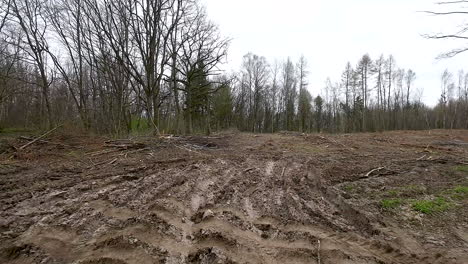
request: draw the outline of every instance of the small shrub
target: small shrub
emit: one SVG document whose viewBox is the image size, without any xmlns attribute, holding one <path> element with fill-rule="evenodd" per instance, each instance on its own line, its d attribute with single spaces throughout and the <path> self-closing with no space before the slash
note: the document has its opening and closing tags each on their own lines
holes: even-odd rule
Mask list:
<svg viewBox="0 0 468 264">
<path fill-rule="evenodd" d="M 381 201 L 380 204 L 383 209 L 394 209 L 398 207 L 402 204 L 402 200 L 400 199 L 385 199 Z"/>
<path fill-rule="evenodd" d="M 432 214 L 437 212 L 441 212 L 447 210 L 450 206 L 450 204 L 443 198 L 438 197 L 434 200 L 418 200 L 414 202 L 413 201 L 412 208 L 415 210 L 422 213 L 427 214 Z"/>
</svg>

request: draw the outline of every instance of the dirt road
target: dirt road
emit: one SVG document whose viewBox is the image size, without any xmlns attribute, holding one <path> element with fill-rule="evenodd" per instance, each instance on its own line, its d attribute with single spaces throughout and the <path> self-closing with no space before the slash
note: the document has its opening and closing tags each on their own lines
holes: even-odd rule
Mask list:
<svg viewBox="0 0 468 264">
<path fill-rule="evenodd" d="M 208 137 L 184 137 L 138 138 L 131 140 L 107 140 L 102 138 L 59 135 L 38 142 L 22 151 L 5 148 L 0 166 L 0 263 L 281 263 L 468 263 L 468 131 L 428 131 L 341 135 L 305 135 L 293 133 L 270 135 L 229 133 Z M 29 140 L 23 137 L 5 139 L 12 146 L 22 146 Z"/>
</svg>

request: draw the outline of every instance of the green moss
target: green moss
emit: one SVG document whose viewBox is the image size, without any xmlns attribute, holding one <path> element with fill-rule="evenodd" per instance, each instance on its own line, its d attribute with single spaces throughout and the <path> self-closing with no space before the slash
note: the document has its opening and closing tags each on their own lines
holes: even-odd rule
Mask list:
<svg viewBox="0 0 468 264">
<path fill-rule="evenodd" d="M 457 166 L 456 165 L 455 170 L 459 172 L 464 172 L 468 173 L 468 165 L 459 165 L 461 166 Z"/>
<path fill-rule="evenodd" d="M 451 196 L 454 199 L 462 200 L 464 199 L 468 199 L 468 186 L 458 186 L 450 190 Z"/>
<path fill-rule="evenodd" d="M 468 186 L 458 186 L 454 188 L 454 192 L 462 194 L 468 194 Z"/>
<path fill-rule="evenodd" d="M 343 190 L 348 191 L 346 192 L 350 192 L 353 191 L 354 187 L 355 186 L 349 185 L 347 185 L 343 187 Z"/>
<path fill-rule="evenodd" d="M 418 200 L 413 202 L 412 204 L 412 208 L 417 211 L 426 214 L 433 214 L 433 213 L 446 211 L 450 206 L 450 204 L 443 198 L 439 197 L 434 200 Z"/>
<path fill-rule="evenodd" d="M 400 199 L 385 199 L 381 201 L 380 204 L 383 209 L 394 209 L 398 207 L 402 204 L 402 200 Z"/>
</svg>

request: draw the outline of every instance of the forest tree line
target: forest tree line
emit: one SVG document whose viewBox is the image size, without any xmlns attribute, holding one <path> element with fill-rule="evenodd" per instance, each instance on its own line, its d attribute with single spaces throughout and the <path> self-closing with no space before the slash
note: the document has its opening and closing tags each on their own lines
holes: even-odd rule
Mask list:
<svg viewBox="0 0 468 264">
<path fill-rule="evenodd" d="M 366 53 L 354 65 L 348 62 L 345 66 L 340 80 L 327 80 L 318 96 L 313 97 L 308 90 L 307 78 L 309 73 L 307 69 L 307 62 L 303 56 L 295 63 L 288 59 L 284 62 L 270 65 L 264 57 L 249 54 L 244 57 L 241 71 L 236 74 L 237 77 L 232 85 L 232 112 L 234 123 L 243 130 L 257 132 L 273 132 L 283 130 L 291 130 L 303 132 L 321 132 L 344 133 L 392 130 L 412 130 L 444 128 L 449 129 L 468 129 L 468 74 L 461 70 L 455 74 L 445 71 L 440 76 L 441 93 L 436 107 L 428 107 L 422 102 L 423 90 L 414 86 L 417 75 L 413 70 L 398 67 L 395 58 L 391 55 L 386 58 L 382 55 L 374 60 Z"/>
<path fill-rule="evenodd" d="M 175 133 L 179 134 L 204 133 L 236 127 L 241 131 L 262 132 L 275 132 L 284 130 L 307 132 L 359 132 L 403 129 L 468 128 L 468 74 L 461 71 L 454 74 L 447 71 L 440 75 L 441 94 L 438 105 L 429 108 L 421 100 L 423 91 L 413 86 L 418 75 L 412 70 L 399 68 L 392 56 L 373 59 L 367 54 L 354 64 L 347 63 L 340 80 L 327 80 L 319 95 L 311 95 L 307 81 L 310 75 L 305 57 L 295 62 L 288 60 L 272 63 L 264 57 L 249 53 L 244 56 L 241 69 L 229 75 L 220 69 L 228 53 L 229 39 L 222 36 L 217 26 L 208 19 L 206 12 L 197 0 L 0 0 L 0 127 L 51 128 L 63 123 L 95 133 L 121 135 L 147 130 L 157 133 Z"/>
</svg>

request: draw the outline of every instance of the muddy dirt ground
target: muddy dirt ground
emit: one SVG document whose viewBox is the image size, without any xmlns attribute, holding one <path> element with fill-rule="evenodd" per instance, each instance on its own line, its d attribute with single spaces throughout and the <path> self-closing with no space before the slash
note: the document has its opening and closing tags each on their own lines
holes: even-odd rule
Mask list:
<svg viewBox="0 0 468 264">
<path fill-rule="evenodd" d="M 69 135 L 57 133 L 20 150 L 32 137 L 9 136 L 1 139 L 0 186 L 0 263 L 84 263 L 88 264 L 163 263 L 468 263 L 468 131 L 433 131 L 338 135 L 286 133 L 267 135 L 224 133 L 209 137 L 140 137 L 127 140 L 111 140 L 98 137 Z"/>
</svg>

